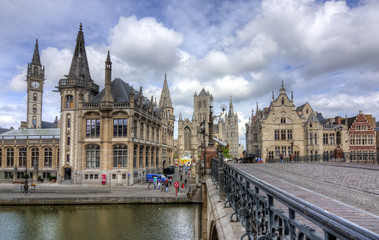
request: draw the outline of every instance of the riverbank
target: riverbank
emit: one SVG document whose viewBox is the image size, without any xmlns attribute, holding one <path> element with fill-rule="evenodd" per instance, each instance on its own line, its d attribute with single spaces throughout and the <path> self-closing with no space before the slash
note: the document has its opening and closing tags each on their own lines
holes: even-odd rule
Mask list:
<svg viewBox="0 0 379 240">
<path fill-rule="evenodd" d="M 166 203 L 193 203 L 192 199 L 187 196 L 188 192 L 192 193 L 196 187 L 190 183 L 176 193 L 173 182 L 169 187 L 168 192 L 163 191 L 160 189 L 154 189 L 153 184 L 149 188 L 147 183 L 141 184 L 136 184 L 132 186 L 114 186 L 110 187 L 106 185 L 97 185 L 71 184 L 67 185 L 55 183 L 41 183 L 36 185 L 36 190 L 32 190 L 27 194 L 23 194 L 21 188 L 22 184 L 0 184 L 0 205 L 50 205 L 55 204 L 59 205 L 70 204 L 147 204 L 157 203 L 159 204 Z"/>
</svg>

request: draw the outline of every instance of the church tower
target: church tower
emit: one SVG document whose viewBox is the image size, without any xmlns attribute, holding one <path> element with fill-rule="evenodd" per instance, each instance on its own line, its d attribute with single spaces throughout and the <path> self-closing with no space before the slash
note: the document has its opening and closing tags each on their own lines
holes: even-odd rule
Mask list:
<svg viewBox="0 0 379 240">
<path fill-rule="evenodd" d="M 38 38 L 35 44 L 34 54 L 33 55 L 32 62 L 28 63 L 27 74 L 27 80 L 26 78 L 27 84 L 27 128 L 42 128 L 42 106 L 43 88 L 45 72 L 44 73 L 44 68 L 41 64 L 40 60 L 38 44 Z"/>
<path fill-rule="evenodd" d="M 232 101 L 232 97 L 230 97 L 230 100 L 229 111 L 225 118 L 225 127 L 224 138 L 229 145 L 229 151 L 230 155 L 236 158 L 238 158 L 239 137 L 238 130 L 238 117 L 237 113 L 234 113 L 234 110 Z"/>
</svg>

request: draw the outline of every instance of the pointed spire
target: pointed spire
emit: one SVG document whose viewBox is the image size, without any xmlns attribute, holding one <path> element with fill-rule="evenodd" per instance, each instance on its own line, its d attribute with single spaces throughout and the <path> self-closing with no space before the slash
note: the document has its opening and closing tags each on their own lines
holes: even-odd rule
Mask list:
<svg viewBox="0 0 379 240">
<path fill-rule="evenodd" d="M 33 56 L 31 64 L 32 63 L 37 65 L 41 65 L 39 52 L 38 39 L 36 39 L 35 47 Z"/>
<path fill-rule="evenodd" d="M 234 114 L 234 112 L 232 100 L 232 96 L 230 96 L 230 103 L 228 117 L 232 117 Z"/>
<path fill-rule="evenodd" d="M 106 57 L 105 66 L 105 85 L 104 94 L 102 98 L 102 101 L 105 102 L 114 102 L 114 98 L 112 97 L 111 88 L 111 66 L 112 64 L 110 58 L 110 53 L 108 49 L 107 59 Z"/>
<path fill-rule="evenodd" d="M 256 102 L 256 115 L 258 112 L 258 102 Z"/>
<path fill-rule="evenodd" d="M 286 91 L 286 90 L 284 86 L 284 82 L 282 79 L 282 83 L 280 91 L 281 95 L 283 92 L 285 95 Z"/>
<path fill-rule="evenodd" d="M 159 107 L 173 108 L 172 103 L 168 86 L 167 79 L 167 75 L 165 72 L 165 77 L 163 87 L 162 89 L 160 98 L 159 103 Z"/>
<path fill-rule="evenodd" d="M 196 116 L 194 111 L 193 113 L 192 120 L 190 121 L 197 121 Z"/>
<path fill-rule="evenodd" d="M 80 25 L 76 41 L 76 45 L 69 72 L 68 77 L 69 75 L 69 79 L 78 78 L 85 81 L 92 81 L 90 74 L 85 47 L 84 35 L 82 29 L 82 25 L 80 22 Z"/>
<path fill-rule="evenodd" d="M 182 119 L 182 115 L 180 111 L 179 120 L 180 121 L 184 121 Z"/>
</svg>

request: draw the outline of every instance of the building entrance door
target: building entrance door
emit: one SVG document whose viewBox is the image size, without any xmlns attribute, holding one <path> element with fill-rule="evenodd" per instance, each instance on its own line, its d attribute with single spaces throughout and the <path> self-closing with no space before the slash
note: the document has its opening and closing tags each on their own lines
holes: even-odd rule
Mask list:
<svg viewBox="0 0 379 240">
<path fill-rule="evenodd" d="M 65 174 L 64 179 L 67 180 L 71 180 L 71 168 L 65 168 Z"/>
</svg>

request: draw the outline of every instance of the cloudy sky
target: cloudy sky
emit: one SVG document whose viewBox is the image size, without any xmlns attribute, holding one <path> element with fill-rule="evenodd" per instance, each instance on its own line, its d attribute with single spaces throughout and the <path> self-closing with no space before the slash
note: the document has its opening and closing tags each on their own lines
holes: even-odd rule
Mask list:
<svg viewBox="0 0 379 240">
<path fill-rule="evenodd" d="M 2 0 L 0 4 L 0 98 L 0 128 L 18 127 L 26 118 L 26 86 L 25 77 L 27 63 L 31 61 L 36 38 L 38 38 L 42 64 L 46 67 L 46 77 L 44 89 L 43 116 L 44 121 L 53 121 L 59 114 L 59 94 L 53 91 L 58 82 L 69 70 L 79 26 L 82 22 L 92 79 L 103 88 L 104 84 L 104 65 L 107 49 L 111 52 L 113 78 L 118 77 L 138 88 L 142 86 L 147 97 L 153 96 L 159 99 L 165 72 L 167 76 L 177 120 L 180 112 L 185 117 L 191 118 L 193 111 L 193 95 L 200 92 L 203 87 L 213 93 L 215 110 L 222 104 L 228 104 L 232 95 L 234 111 L 239 113 L 240 139 L 244 145 L 245 125 L 258 101 L 260 108 L 267 107 L 270 103 L 273 90 L 276 97 L 283 80 L 289 96 L 292 90 L 296 107 L 308 101 L 314 110 L 323 113 L 324 117 L 355 116 L 360 110 L 379 118 L 379 0 L 322 1 L 318 0 L 228 0 L 188 0 L 184 1 L 170 0 L 65 0 L 35 1 L 23 0 Z"/>
</svg>

